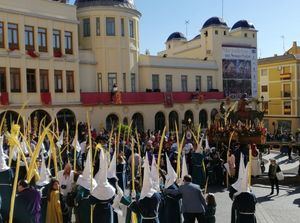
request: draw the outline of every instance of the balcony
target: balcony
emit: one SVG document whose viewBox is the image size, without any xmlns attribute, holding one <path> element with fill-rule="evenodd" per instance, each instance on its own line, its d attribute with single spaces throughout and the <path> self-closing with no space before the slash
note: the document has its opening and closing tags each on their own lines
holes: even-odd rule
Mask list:
<svg viewBox="0 0 300 223">
<path fill-rule="evenodd" d="M 112 100 L 110 92 L 105 92 L 101 93 L 95 92 L 81 92 L 81 103 L 84 105 L 93 105 L 102 104 L 107 105 L 112 104 L 127 105 L 150 104 L 163 104 L 167 106 L 171 106 L 175 103 L 189 103 L 193 101 L 198 100 L 200 94 L 203 101 L 207 100 L 211 100 L 215 99 L 217 100 L 225 98 L 223 92 L 202 92 L 199 94 L 195 94 L 195 92 L 120 92 L 120 96 L 115 104 L 115 99 Z"/>
</svg>

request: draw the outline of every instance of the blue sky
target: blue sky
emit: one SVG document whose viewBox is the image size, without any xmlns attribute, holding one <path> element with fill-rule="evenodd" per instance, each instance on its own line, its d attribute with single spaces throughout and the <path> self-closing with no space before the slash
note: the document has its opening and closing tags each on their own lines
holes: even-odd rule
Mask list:
<svg viewBox="0 0 300 223">
<path fill-rule="evenodd" d="M 297 41 L 300 46 L 300 0 L 224 0 L 224 19 L 230 28 L 237 20 L 246 19 L 252 22 L 258 31 L 258 57 L 265 57 L 283 53 L 283 44 L 286 50 L 291 46 L 293 41 Z M 175 31 L 186 33 L 185 21 L 189 19 L 188 32 L 188 40 L 197 35 L 203 24 L 207 19 L 213 16 L 222 16 L 222 0 L 135 0 L 136 7 L 142 14 L 140 22 L 140 41 L 141 53 L 144 53 L 146 49 L 149 49 L 151 54 L 155 54 L 165 48 L 164 43 L 168 36 Z M 284 42 L 282 37 L 284 35 Z"/>
</svg>

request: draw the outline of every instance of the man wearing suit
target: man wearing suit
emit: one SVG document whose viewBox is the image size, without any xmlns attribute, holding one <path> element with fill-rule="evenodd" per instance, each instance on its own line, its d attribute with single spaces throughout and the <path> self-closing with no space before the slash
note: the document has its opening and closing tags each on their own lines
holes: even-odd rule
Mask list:
<svg viewBox="0 0 300 223">
<path fill-rule="evenodd" d="M 206 204 L 205 199 L 199 185 L 193 184 L 192 182 L 192 178 L 190 175 L 186 175 L 183 180 L 184 184 L 177 189 L 179 190 L 166 189 L 166 192 L 169 193 L 176 195 L 176 194 L 180 194 L 182 198 L 182 210 L 184 218 L 184 223 L 195 223 L 196 218 L 198 222 L 199 223 L 204 223 L 205 221 L 205 214 Z"/>
</svg>

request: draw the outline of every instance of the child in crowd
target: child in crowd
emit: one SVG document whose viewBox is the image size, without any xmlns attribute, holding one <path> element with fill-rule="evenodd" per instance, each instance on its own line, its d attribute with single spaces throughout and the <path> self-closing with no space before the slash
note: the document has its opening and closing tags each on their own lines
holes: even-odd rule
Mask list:
<svg viewBox="0 0 300 223">
<path fill-rule="evenodd" d="M 215 223 L 216 221 L 215 215 L 216 211 L 216 203 L 214 194 L 210 193 L 209 193 L 206 198 L 207 208 L 205 214 L 206 223 Z"/>
</svg>

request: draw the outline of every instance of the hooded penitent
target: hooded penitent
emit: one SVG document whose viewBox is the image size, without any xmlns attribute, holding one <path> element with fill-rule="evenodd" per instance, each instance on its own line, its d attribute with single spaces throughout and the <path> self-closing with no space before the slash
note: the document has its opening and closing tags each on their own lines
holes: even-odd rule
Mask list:
<svg viewBox="0 0 300 223">
<path fill-rule="evenodd" d="M 151 173 L 150 173 L 153 185 L 153 188 L 157 191 L 161 190 L 160 189 L 160 186 L 159 175 L 156 162 L 155 156 L 153 155 L 151 167 Z"/>
<path fill-rule="evenodd" d="M 50 181 L 50 177 L 51 175 L 49 169 L 46 168 L 45 160 L 44 157 L 43 153 L 41 153 L 42 159 L 41 164 L 40 177 L 39 181 L 36 182 L 36 185 L 41 186 L 41 187 L 48 184 Z"/>
<path fill-rule="evenodd" d="M 60 148 L 63 144 L 63 133 L 65 132 L 62 131 L 57 142 L 56 141 L 56 145 Z"/>
<path fill-rule="evenodd" d="M 74 137 L 72 144 L 73 148 L 76 149 L 77 152 L 80 152 L 81 151 L 81 147 L 79 142 L 78 141 L 77 137 Z"/>
<path fill-rule="evenodd" d="M 3 136 L 0 136 L 0 172 L 3 172 L 9 169 L 11 169 L 7 166 L 6 161 L 6 160 L 8 157 L 4 154 L 3 149 Z"/>
<path fill-rule="evenodd" d="M 248 192 L 250 188 L 249 187 L 249 176 L 248 172 L 249 168 L 249 161 L 246 168 L 245 167 L 244 162 L 244 158 L 243 154 L 241 154 L 240 159 L 239 171 L 239 175 L 237 180 L 232 186 L 237 192 L 234 194 L 237 195 L 243 192 Z"/>
<path fill-rule="evenodd" d="M 184 176 L 188 175 L 188 170 L 186 160 L 185 155 L 183 156 L 182 165 L 182 169 L 181 178 L 181 182 L 183 182 L 183 180 Z"/>
<path fill-rule="evenodd" d="M 198 145 L 197 144 L 197 148 L 195 152 L 198 153 L 203 153 L 203 149 L 202 145 L 203 139 L 204 136 L 202 136 L 200 141 Z"/>
<path fill-rule="evenodd" d="M 167 171 L 165 186 L 165 188 L 167 188 L 176 182 L 177 178 L 177 175 L 171 164 L 171 163 L 167 155 L 166 155 Z"/>
<path fill-rule="evenodd" d="M 148 156 L 146 153 L 145 157 L 144 168 L 144 172 L 143 185 L 142 187 L 140 199 L 147 197 L 151 198 L 156 191 L 155 190 L 153 187 L 153 185 L 150 173 L 150 170 Z"/>
<path fill-rule="evenodd" d="M 208 137 L 206 136 L 205 149 L 206 151 L 210 151 L 210 145 L 209 147 Z"/>
<path fill-rule="evenodd" d="M 100 160 L 99 169 L 97 175 L 97 180 L 96 178 L 97 185 L 93 191 L 92 190 L 91 195 L 100 200 L 108 200 L 114 197 L 115 193 L 115 190 L 113 186 L 108 182 L 107 175 L 107 170 L 108 166 L 107 163 L 107 159 L 105 156 L 103 149 L 101 150 L 100 151 Z"/>
<path fill-rule="evenodd" d="M 116 172 L 116 149 L 115 149 L 112 159 L 109 166 L 107 174 L 107 178 L 110 179 L 114 178 L 117 179 Z"/>
<path fill-rule="evenodd" d="M 79 177 L 77 181 L 77 184 L 83 187 L 88 190 L 92 191 L 97 185 L 96 180 L 92 178 L 91 163 L 91 151 L 90 149 L 87 155 L 86 161 L 84 169 L 82 173 Z M 92 179 L 92 183 L 91 181 Z M 92 185 L 92 189 L 91 187 Z"/>
</svg>

